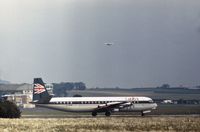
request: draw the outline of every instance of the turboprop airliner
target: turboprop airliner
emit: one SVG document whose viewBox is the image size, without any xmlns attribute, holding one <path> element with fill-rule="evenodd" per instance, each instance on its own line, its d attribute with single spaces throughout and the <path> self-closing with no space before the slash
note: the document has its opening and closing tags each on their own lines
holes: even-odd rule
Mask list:
<svg viewBox="0 0 200 132">
<path fill-rule="evenodd" d="M 48 93 L 44 83 L 41 78 L 34 78 L 33 91 L 33 99 L 32 103 L 33 103 L 38 107 L 43 107 L 47 108 L 52 109 L 69 112 L 91 112 L 92 116 L 97 116 L 98 112 L 99 113 L 105 112 L 105 116 L 109 116 L 114 112 L 122 112 L 120 111 L 127 112 L 131 112 L 129 111 L 136 112 L 141 112 L 141 116 L 144 116 L 145 113 L 151 112 L 152 109 L 156 109 L 157 105 L 158 104 L 154 103 L 152 99 L 148 97 L 136 97 L 132 96 L 122 97 L 54 97 Z"/>
</svg>

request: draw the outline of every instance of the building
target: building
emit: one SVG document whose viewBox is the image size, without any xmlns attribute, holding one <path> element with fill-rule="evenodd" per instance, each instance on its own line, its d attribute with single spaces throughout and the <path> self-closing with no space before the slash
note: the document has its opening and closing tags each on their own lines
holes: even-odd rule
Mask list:
<svg viewBox="0 0 200 132">
<path fill-rule="evenodd" d="M 15 103 L 19 106 L 25 108 L 30 108 L 34 107 L 34 105 L 29 103 L 32 101 L 33 95 L 32 97 L 33 91 L 33 84 L 29 84 L 23 83 L 25 84 L 0 84 L 0 93 L 1 97 L 5 98 L 7 100 L 11 101 Z M 53 94 L 53 85 L 51 84 L 45 84 L 46 87 L 48 92 L 50 93 L 48 94 Z"/>
<path fill-rule="evenodd" d="M 53 95 L 53 84 L 45 84 L 45 86 L 47 90 L 50 95 Z"/>
</svg>

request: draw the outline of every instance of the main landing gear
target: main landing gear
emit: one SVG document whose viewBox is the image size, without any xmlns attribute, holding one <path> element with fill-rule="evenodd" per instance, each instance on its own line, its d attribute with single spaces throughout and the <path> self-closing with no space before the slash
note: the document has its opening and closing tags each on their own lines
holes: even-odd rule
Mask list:
<svg viewBox="0 0 200 132">
<path fill-rule="evenodd" d="M 106 111 L 105 114 L 105 116 L 110 116 L 111 115 L 111 111 Z M 93 117 L 97 116 L 97 112 L 93 111 L 95 112 L 92 112 L 92 115 Z"/>
<path fill-rule="evenodd" d="M 97 112 L 92 112 L 92 116 L 95 116 L 93 117 L 97 116 Z"/>
<path fill-rule="evenodd" d="M 106 116 L 110 116 L 111 114 L 111 112 L 110 111 L 106 111 L 105 114 Z"/>
<path fill-rule="evenodd" d="M 144 116 L 143 110 L 141 113 L 141 116 Z"/>
</svg>

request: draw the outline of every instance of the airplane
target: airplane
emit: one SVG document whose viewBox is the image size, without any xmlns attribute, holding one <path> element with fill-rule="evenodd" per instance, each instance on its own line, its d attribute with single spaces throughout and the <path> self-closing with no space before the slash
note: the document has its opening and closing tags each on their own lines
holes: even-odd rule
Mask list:
<svg viewBox="0 0 200 132">
<path fill-rule="evenodd" d="M 112 43 L 103 43 L 108 46 L 112 46 L 114 44 Z"/>
<path fill-rule="evenodd" d="M 151 112 L 152 109 L 156 109 L 157 105 L 158 104 L 154 103 L 152 99 L 148 97 L 136 97 L 132 96 L 126 97 L 53 97 L 53 95 L 50 95 L 47 90 L 43 81 L 42 78 L 34 78 L 33 91 L 33 99 L 31 103 L 35 104 L 37 108 L 38 107 L 42 107 L 52 109 L 69 112 L 91 112 L 92 116 L 97 116 L 98 112 L 99 113 L 105 112 L 105 116 L 109 116 L 114 112 L 141 112 L 141 116 L 144 116 L 145 113 Z"/>
</svg>

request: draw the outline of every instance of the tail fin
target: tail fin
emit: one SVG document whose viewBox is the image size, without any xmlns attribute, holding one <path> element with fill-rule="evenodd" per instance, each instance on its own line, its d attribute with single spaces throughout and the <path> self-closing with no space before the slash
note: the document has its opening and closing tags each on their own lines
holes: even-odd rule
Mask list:
<svg viewBox="0 0 200 132">
<path fill-rule="evenodd" d="M 42 78 L 34 78 L 33 87 L 33 103 L 38 103 L 42 104 L 49 103 L 49 102 L 52 97 L 53 96 L 48 95 L 50 94 L 48 93 L 44 83 L 42 80 Z"/>
</svg>

